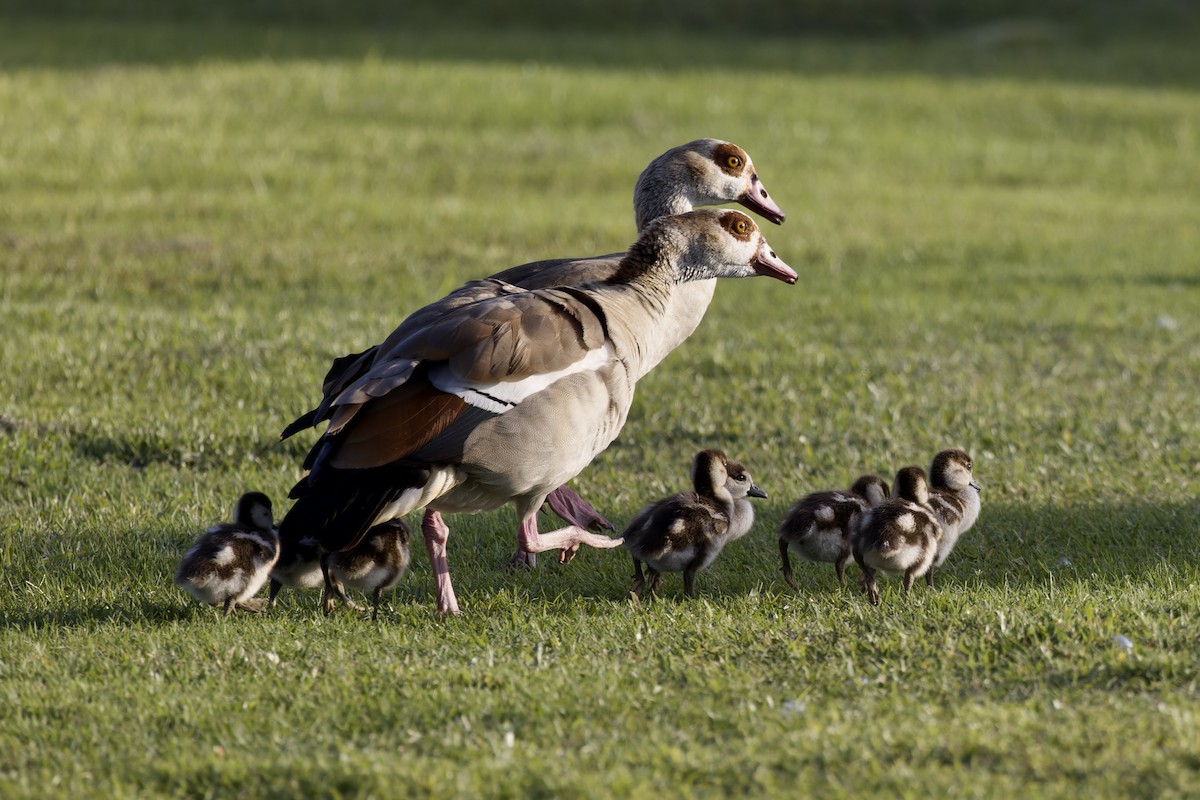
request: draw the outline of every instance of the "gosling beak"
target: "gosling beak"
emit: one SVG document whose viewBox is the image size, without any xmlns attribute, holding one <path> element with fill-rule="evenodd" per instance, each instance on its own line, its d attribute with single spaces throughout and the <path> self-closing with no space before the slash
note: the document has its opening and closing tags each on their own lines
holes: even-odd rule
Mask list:
<svg viewBox="0 0 1200 800">
<path fill-rule="evenodd" d="M 764 498 L 768 498 L 767 492 L 753 483 L 748 491 L 748 496 L 753 497 Z"/>
<path fill-rule="evenodd" d="M 981 488 L 980 484 L 973 480 L 969 481 L 969 485 L 975 489 L 976 491 L 981 493 Z"/>
</svg>

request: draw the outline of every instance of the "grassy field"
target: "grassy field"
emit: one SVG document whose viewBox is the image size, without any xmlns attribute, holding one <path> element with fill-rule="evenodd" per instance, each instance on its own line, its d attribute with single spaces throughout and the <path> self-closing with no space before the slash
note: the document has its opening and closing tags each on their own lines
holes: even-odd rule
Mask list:
<svg viewBox="0 0 1200 800">
<path fill-rule="evenodd" d="M 274 27 L 253 21 L 84 21 L 0 19 L 0 797 L 370 797 L 1041 796 L 1180 797 L 1200 794 L 1200 498 L 1200 63 L 1194 18 L 1168 32 L 1079 23 L 864 38 L 659 31 L 588 36 L 571 30 Z M 699 332 L 644 381 L 622 437 L 573 483 L 620 526 L 651 498 L 683 487 L 693 451 L 718 445 L 745 463 L 768 492 L 755 529 L 698 578 L 699 600 L 686 603 L 675 575 L 658 602 L 631 606 L 625 553 L 594 551 L 523 574 L 500 567 L 513 548 L 513 512 L 451 518 L 450 560 L 464 616 L 438 620 L 424 550 L 375 623 L 346 612 L 323 618 L 316 593 L 287 592 L 273 616 L 221 619 L 170 583 L 184 548 L 248 489 L 268 492 L 280 512 L 310 438 L 278 443 L 278 430 L 313 403 L 330 358 L 380 341 L 404 315 L 469 279 L 533 258 L 611 252 L 633 241 L 631 187 L 643 165 L 665 149 L 703 135 L 744 145 L 789 220 L 766 234 L 802 277 L 794 288 L 763 280 L 724 283 Z M 885 583 L 881 608 L 835 585 L 832 567 L 797 564 L 798 594 L 780 579 L 774 528 L 799 495 L 928 460 L 947 445 L 969 449 L 984 490 L 982 519 L 960 544 L 933 592 Z"/>
</svg>

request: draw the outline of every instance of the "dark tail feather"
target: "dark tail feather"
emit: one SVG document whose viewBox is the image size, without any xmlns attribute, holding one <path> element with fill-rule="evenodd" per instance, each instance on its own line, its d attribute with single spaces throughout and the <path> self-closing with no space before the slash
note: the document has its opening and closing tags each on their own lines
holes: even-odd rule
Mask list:
<svg viewBox="0 0 1200 800">
<path fill-rule="evenodd" d="M 332 416 L 332 403 L 339 394 L 369 371 L 379 346 L 374 346 L 361 352 L 335 358 L 323 381 L 323 390 L 324 398 L 318 407 L 300 416 L 285 428 L 280 436 L 282 441 L 299 432 L 314 427 Z"/>
<path fill-rule="evenodd" d="M 428 470 L 408 468 L 404 469 L 358 470 L 329 470 L 323 473 L 319 481 L 311 484 L 306 476 L 294 486 L 289 496 L 297 500 L 279 524 L 280 538 L 295 542 L 308 537 L 316 539 L 324 551 L 345 551 L 355 546 L 362 540 L 380 512 L 409 488 L 422 485 L 428 480 Z"/>
<path fill-rule="evenodd" d="M 352 548 L 360 542 L 381 510 L 403 491 L 378 488 L 372 491 L 352 491 L 340 493 L 314 492 L 299 498 L 280 523 L 280 536 L 289 540 L 297 540 L 308 537 L 316 538 L 323 551 L 342 551 Z"/>
<path fill-rule="evenodd" d="M 299 417 L 285 428 L 280 435 L 280 440 L 285 440 L 299 432 L 316 426 L 321 421 L 317 419 L 318 409 L 313 409 Z"/>
</svg>

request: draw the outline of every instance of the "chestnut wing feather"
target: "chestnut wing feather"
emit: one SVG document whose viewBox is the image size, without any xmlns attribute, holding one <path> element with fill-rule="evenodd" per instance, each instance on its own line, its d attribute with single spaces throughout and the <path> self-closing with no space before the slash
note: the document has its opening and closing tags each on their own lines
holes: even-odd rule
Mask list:
<svg viewBox="0 0 1200 800">
<path fill-rule="evenodd" d="M 435 387 L 427 377 L 428 367 L 444 362 L 460 380 L 477 385 L 512 383 L 567 368 L 606 342 L 606 330 L 595 305 L 572 291 L 548 290 L 495 298 L 458 309 L 420 331 L 413 332 L 395 345 L 389 358 L 377 354 L 371 370 L 342 393 L 335 402 L 326 438 L 337 440 L 328 463 L 338 468 L 365 468 L 385 465 L 412 456 L 432 444 L 431 452 L 455 451 L 460 443 L 440 443 L 436 441 L 470 407 L 464 396 Z M 470 431 L 463 425 L 455 426 L 454 438 L 464 440 Z"/>
</svg>

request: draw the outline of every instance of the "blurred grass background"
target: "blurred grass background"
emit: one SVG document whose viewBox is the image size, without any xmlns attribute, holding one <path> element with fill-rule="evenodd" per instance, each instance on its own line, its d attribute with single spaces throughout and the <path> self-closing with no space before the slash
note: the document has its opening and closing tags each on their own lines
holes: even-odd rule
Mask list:
<svg viewBox="0 0 1200 800">
<path fill-rule="evenodd" d="M 0 794 L 7 796 L 220 796 L 563 795 L 887 794 L 1185 796 L 1199 792 L 1196 707 L 1200 326 L 1199 18 L 1190 3 L 996 3 L 530 4 L 17 3 L 0 0 L 0 690 Z M 631 187 L 642 167 L 664 149 L 703 135 L 745 146 L 789 221 L 765 232 L 802 281 L 725 283 L 696 336 L 643 381 L 624 434 L 574 484 L 619 525 L 651 498 L 682 488 L 694 449 L 722 445 L 770 491 L 755 531 L 699 577 L 700 602 L 683 603 L 669 575 L 663 601 L 635 610 L 624 599 L 629 569 L 622 554 L 584 553 L 575 564 L 514 575 L 498 567 L 512 550 L 512 511 L 452 519 L 451 561 L 466 617 L 436 622 L 423 552 L 375 627 L 349 615 L 321 618 L 313 594 L 287 593 L 276 616 L 219 621 L 168 582 L 185 545 L 250 488 L 283 500 L 308 441 L 277 442 L 277 431 L 313 402 L 329 359 L 381 340 L 405 314 L 470 279 L 532 258 L 612 252 L 632 241 Z M 929 458 L 950 444 L 970 449 L 985 493 L 983 517 L 949 561 L 937 592 L 902 598 L 890 582 L 879 611 L 834 586 L 831 567 L 799 569 L 800 595 L 779 580 L 773 528 L 797 496 Z"/>
</svg>

